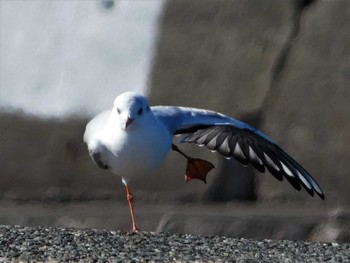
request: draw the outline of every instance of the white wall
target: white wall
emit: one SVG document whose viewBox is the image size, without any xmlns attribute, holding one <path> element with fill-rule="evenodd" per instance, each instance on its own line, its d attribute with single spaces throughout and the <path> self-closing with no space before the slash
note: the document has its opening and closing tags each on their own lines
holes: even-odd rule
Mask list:
<svg viewBox="0 0 350 263">
<path fill-rule="evenodd" d="M 72 0 L 50 1 L 45 0 L 33 1 L 4 1 L 0 0 L 0 106 L 2 111 L 15 110 L 21 109 L 28 113 L 43 116 L 66 116 L 72 114 L 91 115 L 111 106 L 115 96 L 124 91 L 131 90 L 145 92 L 156 41 L 158 21 L 164 1 L 121 1 L 115 0 L 114 6 L 109 9 L 103 8 L 101 1 L 86 1 Z"/>
</svg>

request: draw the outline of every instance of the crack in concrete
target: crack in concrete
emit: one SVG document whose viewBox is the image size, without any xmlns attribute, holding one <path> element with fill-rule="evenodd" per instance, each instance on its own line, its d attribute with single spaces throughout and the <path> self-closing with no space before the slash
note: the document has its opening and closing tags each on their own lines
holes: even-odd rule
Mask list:
<svg viewBox="0 0 350 263">
<path fill-rule="evenodd" d="M 282 48 L 280 53 L 272 70 L 272 74 L 271 89 L 277 83 L 285 66 L 287 62 L 288 56 L 293 45 L 293 43 L 297 37 L 299 33 L 300 29 L 300 22 L 302 14 L 305 8 L 306 8 L 311 4 L 317 0 L 300 0 L 295 3 L 295 5 L 293 18 L 294 20 L 294 25 L 288 38 L 285 44 Z"/>
<path fill-rule="evenodd" d="M 270 86 L 267 92 L 265 93 L 264 98 L 259 108 L 255 110 L 241 113 L 240 119 L 246 119 L 250 120 L 251 116 L 254 116 L 254 122 L 247 122 L 250 124 L 258 128 L 260 128 L 263 124 L 265 111 L 269 104 L 269 102 L 273 96 L 271 94 L 276 91 L 276 87 L 281 78 L 283 72 L 287 64 L 290 53 L 294 43 L 298 36 L 300 31 L 300 22 L 302 15 L 305 11 L 305 9 L 309 9 L 311 5 L 312 5 L 319 0 L 294 0 L 294 4 L 293 6 L 294 10 L 293 19 L 293 23 L 291 31 L 284 44 L 281 48 L 279 53 L 271 70 L 271 79 Z"/>
<path fill-rule="evenodd" d="M 300 30 L 300 22 L 302 15 L 306 8 L 308 8 L 314 3 L 319 0 L 296 0 L 294 3 L 294 12 L 293 16 L 294 24 L 287 39 L 285 43 L 282 47 L 278 56 L 271 70 L 271 81 L 269 90 L 266 92 L 265 97 L 261 105 L 259 112 L 263 114 L 266 108 L 271 97 L 271 93 L 275 91 L 275 87 L 279 81 L 288 61 L 289 56 L 294 42 L 297 38 L 299 34 Z"/>
</svg>

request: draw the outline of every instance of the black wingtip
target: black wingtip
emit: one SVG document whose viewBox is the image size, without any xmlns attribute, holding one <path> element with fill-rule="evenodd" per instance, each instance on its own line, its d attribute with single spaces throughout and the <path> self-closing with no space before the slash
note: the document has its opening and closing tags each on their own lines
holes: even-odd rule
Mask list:
<svg viewBox="0 0 350 263">
<path fill-rule="evenodd" d="M 325 200 L 325 196 L 324 193 L 320 193 L 316 192 L 319 197 L 323 200 Z"/>
</svg>

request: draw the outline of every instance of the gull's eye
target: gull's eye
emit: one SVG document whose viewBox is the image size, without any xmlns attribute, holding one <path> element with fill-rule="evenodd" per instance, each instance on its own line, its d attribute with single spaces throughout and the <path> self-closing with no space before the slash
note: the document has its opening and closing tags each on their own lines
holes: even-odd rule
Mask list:
<svg viewBox="0 0 350 263">
<path fill-rule="evenodd" d="M 122 113 L 121 112 L 119 108 L 117 108 L 117 109 L 118 114 Z"/>
<path fill-rule="evenodd" d="M 141 107 L 138 111 L 138 115 L 141 115 L 143 111 L 143 109 Z"/>
</svg>

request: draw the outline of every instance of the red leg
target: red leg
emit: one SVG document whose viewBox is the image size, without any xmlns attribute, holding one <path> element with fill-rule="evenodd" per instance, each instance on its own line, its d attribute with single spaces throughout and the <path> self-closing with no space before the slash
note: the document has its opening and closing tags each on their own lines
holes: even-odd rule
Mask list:
<svg viewBox="0 0 350 263">
<path fill-rule="evenodd" d="M 131 215 L 132 223 L 132 232 L 138 232 L 139 230 L 136 224 L 134 213 L 133 201 L 133 197 L 131 193 L 130 187 L 126 184 L 125 183 L 127 198 L 129 205 Z"/>
</svg>

